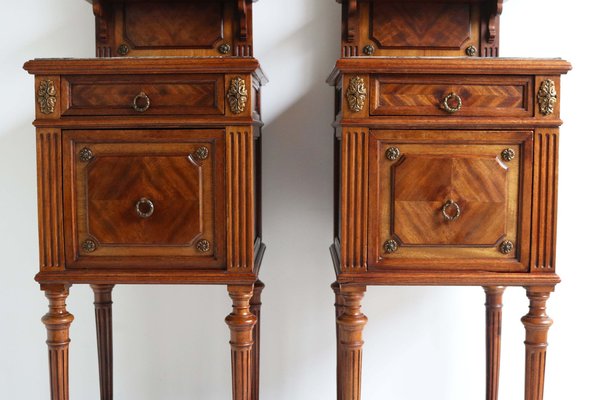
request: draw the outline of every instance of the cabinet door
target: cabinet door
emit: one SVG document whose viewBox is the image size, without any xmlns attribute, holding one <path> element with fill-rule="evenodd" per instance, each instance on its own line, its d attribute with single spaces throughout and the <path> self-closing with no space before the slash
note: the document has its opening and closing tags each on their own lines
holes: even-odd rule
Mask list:
<svg viewBox="0 0 600 400">
<path fill-rule="evenodd" d="M 518 131 L 372 131 L 370 138 L 370 163 L 369 186 L 370 190 L 369 261 L 370 268 L 453 270 L 526 271 L 526 264 L 530 211 L 532 132 Z"/>
<path fill-rule="evenodd" d="M 108 267 L 158 267 L 225 268 L 224 231 L 224 132 L 218 130 L 74 130 L 64 132 L 63 150 L 64 158 L 67 260 L 67 268 Z"/>
</svg>

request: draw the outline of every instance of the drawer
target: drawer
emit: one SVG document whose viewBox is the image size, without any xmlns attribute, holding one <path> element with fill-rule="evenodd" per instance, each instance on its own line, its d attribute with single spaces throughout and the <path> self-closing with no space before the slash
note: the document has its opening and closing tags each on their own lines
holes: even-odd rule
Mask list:
<svg viewBox="0 0 600 400">
<path fill-rule="evenodd" d="M 457 132 L 439 131 L 372 131 L 369 144 L 370 163 L 369 184 L 369 266 L 374 268 L 423 269 L 471 269 L 493 271 L 526 271 L 526 267 L 531 191 L 531 172 L 532 132 L 464 131 Z"/>
<path fill-rule="evenodd" d="M 89 115 L 224 115 L 224 81 L 222 75 L 212 75 L 208 74 L 194 75 L 176 75 L 134 75 L 64 76 L 62 86 L 63 94 L 62 115 L 66 116 Z"/>
<path fill-rule="evenodd" d="M 106 267 L 147 267 L 212 268 L 221 269 L 225 267 L 224 208 L 224 132 L 219 130 L 138 130 L 78 131 L 64 131 L 63 138 L 67 268 Z"/>
<path fill-rule="evenodd" d="M 482 116 L 497 117 L 532 117 L 534 112 L 532 101 L 533 78 L 526 76 L 501 77 L 497 76 L 467 76 L 453 75 L 433 76 L 389 75 L 376 75 L 372 77 L 371 104 L 371 115 L 447 116 L 452 115 L 474 117 Z"/>
</svg>

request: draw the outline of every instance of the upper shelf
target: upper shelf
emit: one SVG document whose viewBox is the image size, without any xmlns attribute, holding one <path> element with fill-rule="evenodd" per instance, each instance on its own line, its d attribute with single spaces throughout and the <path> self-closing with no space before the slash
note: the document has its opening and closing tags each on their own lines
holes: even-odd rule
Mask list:
<svg viewBox="0 0 600 400">
<path fill-rule="evenodd" d="M 253 0 L 182 0 L 175 2 L 167 0 L 85 0 L 93 4 L 93 11 L 96 17 L 96 44 L 98 57 L 161 56 L 218 56 L 249 57 L 253 56 L 252 14 Z"/>
<path fill-rule="evenodd" d="M 499 23 L 504 1 L 500 0 L 335 0 L 342 4 L 342 57 L 369 56 L 469 56 L 497 57 L 499 52 Z"/>
</svg>

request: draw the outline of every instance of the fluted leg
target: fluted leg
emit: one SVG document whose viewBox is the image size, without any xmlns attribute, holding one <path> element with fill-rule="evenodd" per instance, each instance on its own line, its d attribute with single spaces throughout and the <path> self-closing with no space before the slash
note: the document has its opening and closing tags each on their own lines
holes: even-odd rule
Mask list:
<svg viewBox="0 0 600 400">
<path fill-rule="evenodd" d="M 335 300 L 334 307 L 335 305 L 336 328 L 336 384 L 337 400 L 342 400 L 341 383 L 341 362 L 340 358 L 341 354 L 340 345 L 340 338 L 339 327 L 337 323 L 337 319 L 342 315 L 343 309 L 343 299 L 340 293 L 340 286 L 338 282 L 333 282 L 331 287 L 334 292 L 335 296 Z"/>
<path fill-rule="evenodd" d="M 252 385 L 252 400 L 259 400 L 260 366 L 260 315 L 262 302 L 261 301 L 261 293 L 265 286 L 263 282 L 259 280 L 257 280 L 254 285 L 253 295 L 250 301 L 250 310 L 256 317 L 256 324 L 254 325 L 253 332 L 254 344 L 252 352 L 252 370 L 253 374 Z"/>
<path fill-rule="evenodd" d="M 543 400 L 545 370 L 547 341 L 547 335 L 552 322 L 546 313 L 546 302 L 550 294 L 555 289 L 552 287 L 526 287 L 527 295 L 530 301 L 529 309 L 529 313 L 522 318 L 526 331 L 526 338 L 525 342 L 526 352 L 525 396 L 525 400 Z"/>
<path fill-rule="evenodd" d="M 361 301 L 366 290 L 366 286 L 340 286 L 340 294 L 344 302 L 343 312 L 337 319 L 340 337 L 341 385 L 341 400 L 360 400 L 361 394 L 362 350 L 363 344 L 362 335 L 363 329 L 367 322 L 367 318 L 361 311 Z"/>
<path fill-rule="evenodd" d="M 225 320 L 229 327 L 231 336 L 230 342 L 231 348 L 233 400 L 251 400 L 252 392 L 252 354 L 253 340 L 252 333 L 257 320 L 256 316 L 251 313 L 250 308 L 250 300 L 253 295 L 253 285 L 228 285 L 228 291 L 233 303 L 233 308 L 232 313 L 227 316 Z"/>
<path fill-rule="evenodd" d="M 112 290 L 115 285 L 90 285 L 94 292 L 94 300 L 96 323 L 98 357 L 100 388 L 100 400 L 113 400 L 113 357 L 112 334 Z"/>
<path fill-rule="evenodd" d="M 502 314 L 502 298 L 505 287 L 492 286 L 483 288 L 486 294 L 486 392 L 486 400 L 498 400 L 499 379 L 501 344 Z"/>
<path fill-rule="evenodd" d="M 42 287 L 49 302 L 49 309 L 48 313 L 44 315 L 42 319 L 47 331 L 47 342 L 49 353 L 50 387 L 52 400 L 69 400 L 69 366 L 68 362 L 69 354 L 69 329 L 74 317 L 66 310 L 66 299 L 69 293 L 69 285 L 48 285 Z"/>
</svg>

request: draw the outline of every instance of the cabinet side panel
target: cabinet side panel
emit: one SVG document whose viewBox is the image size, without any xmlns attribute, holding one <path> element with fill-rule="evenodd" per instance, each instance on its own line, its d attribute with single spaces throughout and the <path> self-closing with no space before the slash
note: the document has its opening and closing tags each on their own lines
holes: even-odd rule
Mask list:
<svg viewBox="0 0 600 400">
<path fill-rule="evenodd" d="M 63 191 L 62 172 L 61 129 L 37 129 L 38 201 L 38 208 L 40 248 L 40 271 L 47 271 L 63 270 L 65 265 L 63 223 Z"/>
<path fill-rule="evenodd" d="M 252 127 L 228 127 L 226 131 L 226 197 L 227 223 L 226 227 L 227 235 L 227 264 L 229 272 L 248 272 L 253 270 L 254 220 L 254 198 L 253 189 L 254 185 L 253 162 L 254 153 Z"/>
<path fill-rule="evenodd" d="M 557 193 L 558 163 L 558 142 L 559 138 L 558 129 L 537 129 L 534 135 L 534 155 L 533 178 L 531 261 L 531 272 L 554 272 L 555 268 Z"/>
</svg>

